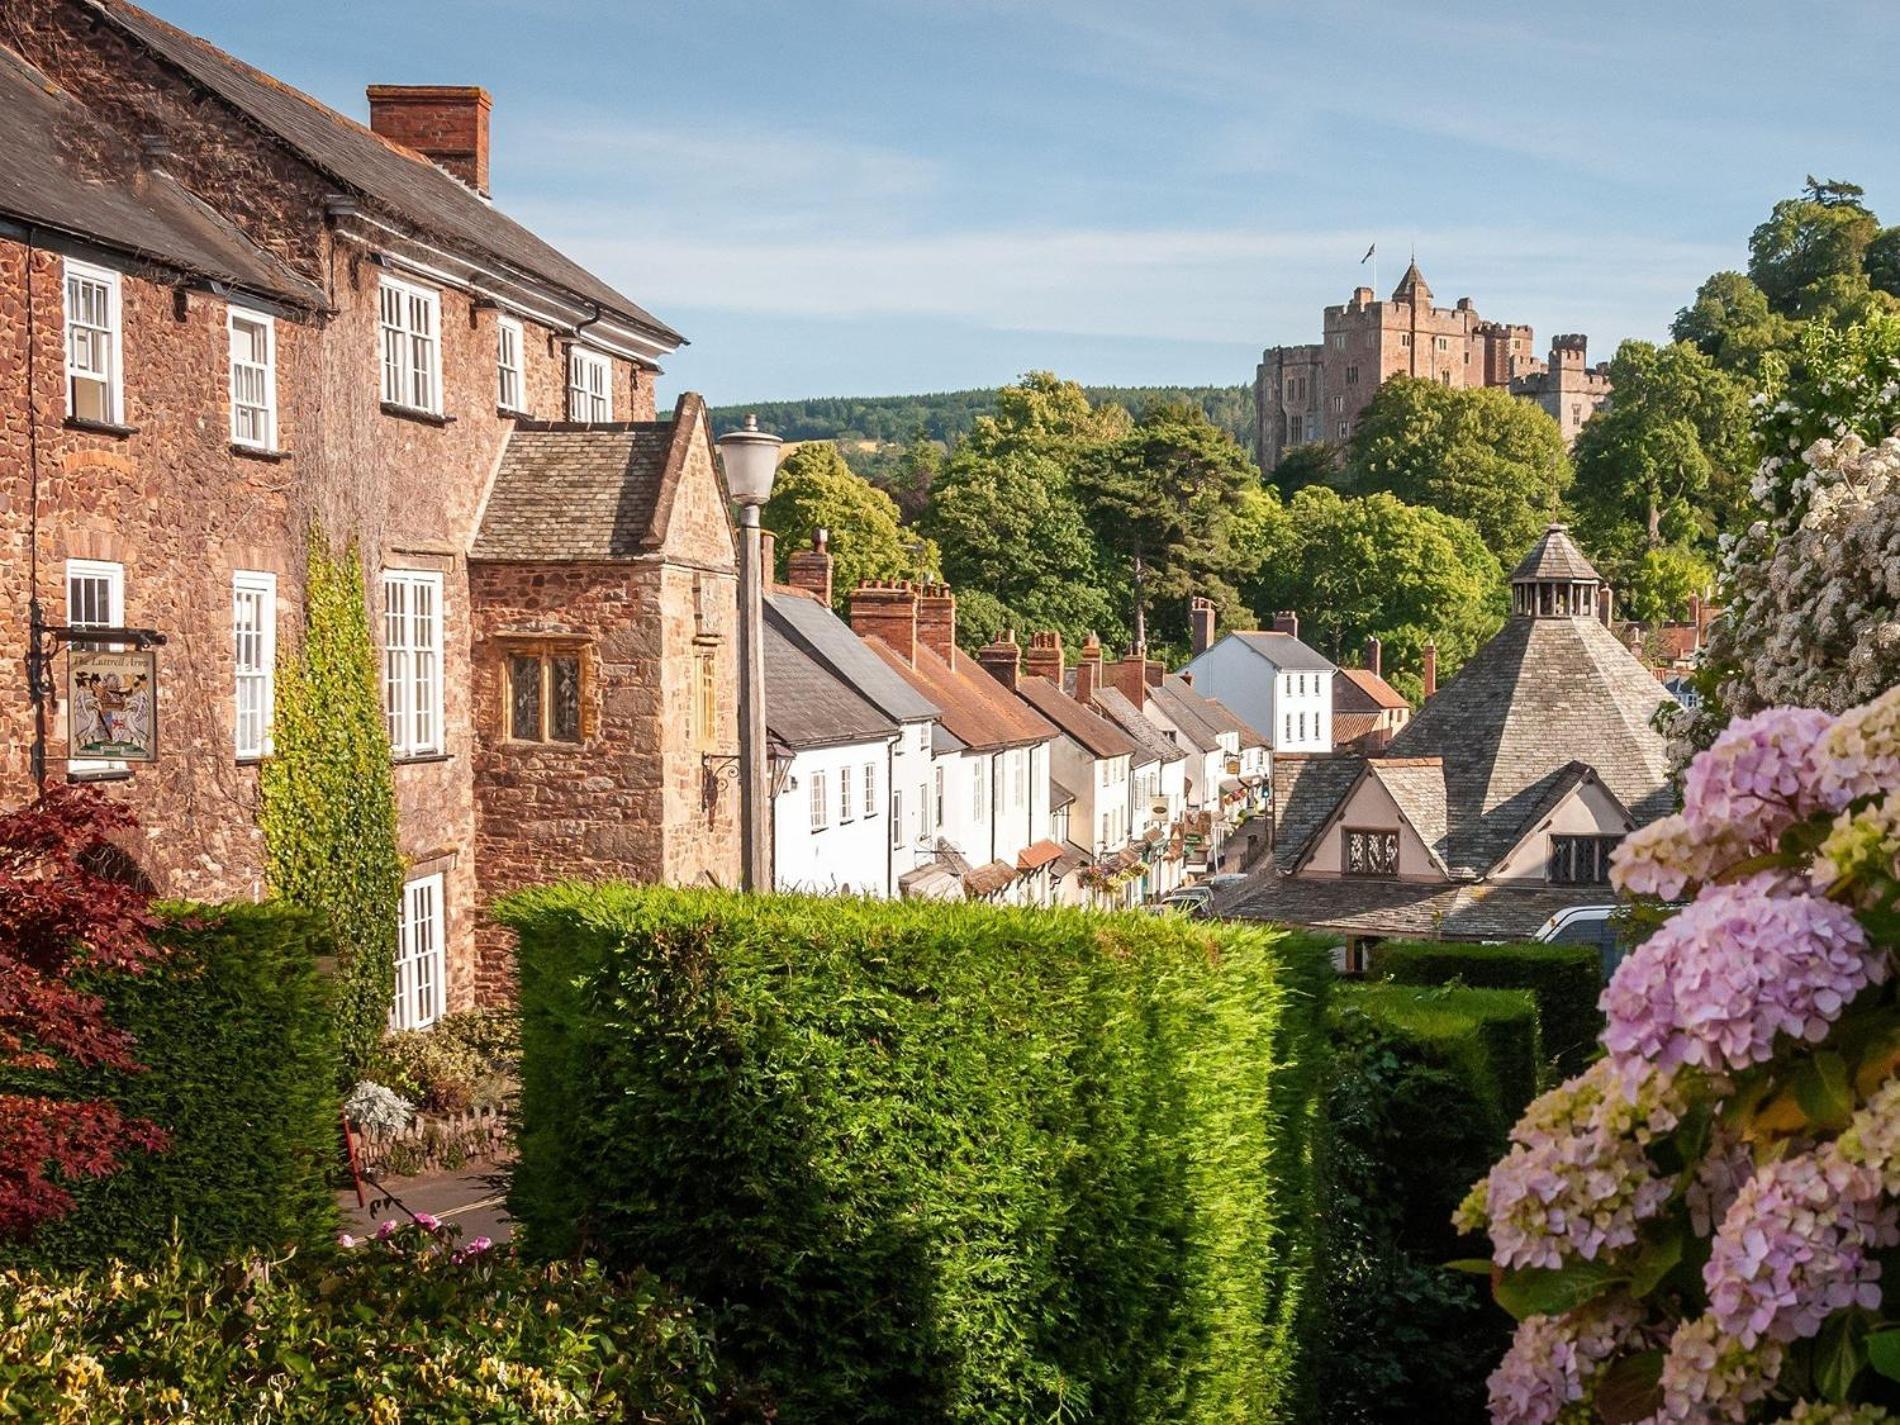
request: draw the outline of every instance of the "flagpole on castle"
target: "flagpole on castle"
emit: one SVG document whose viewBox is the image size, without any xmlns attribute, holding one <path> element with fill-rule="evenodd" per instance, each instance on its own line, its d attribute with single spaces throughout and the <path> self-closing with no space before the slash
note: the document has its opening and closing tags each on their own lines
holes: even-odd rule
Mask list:
<svg viewBox="0 0 1900 1425">
<path fill-rule="evenodd" d="M 1374 293 L 1374 300 L 1378 300 L 1379 292 L 1378 275 L 1378 267 L 1376 255 L 1376 241 L 1368 247 L 1367 253 L 1361 258 L 1361 266 L 1370 261 L 1372 265 L 1372 281 L 1371 285 Z"/>
</svg>

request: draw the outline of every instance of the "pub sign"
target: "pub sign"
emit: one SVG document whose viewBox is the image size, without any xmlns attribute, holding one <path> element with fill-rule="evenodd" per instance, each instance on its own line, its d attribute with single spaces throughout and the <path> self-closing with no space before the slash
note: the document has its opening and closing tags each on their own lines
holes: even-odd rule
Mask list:
<svg viewBox="0 0 1900 1425">
<path fill-rule="evenodd" d="M 127 762 L 155 762 L 157 758 L 157 655 L 153 649 L 119 651 L 74 645 L 69 654 L 69 757 L 76 759 L 110 759 Z"/>
</svg>

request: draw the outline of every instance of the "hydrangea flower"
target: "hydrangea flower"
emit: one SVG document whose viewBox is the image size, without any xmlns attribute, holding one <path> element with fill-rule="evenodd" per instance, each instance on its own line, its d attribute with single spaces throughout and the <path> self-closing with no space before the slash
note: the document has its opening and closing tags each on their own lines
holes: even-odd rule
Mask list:
<svg viewBox="0 0 1900 1425">
<path fill-rule="evenodd" d="M 1787 1419 L 1788 1425 L 1893 1425 L 1897 1418 L 1874 1404 L 1859 1406 L 1801 1401 L 1796 1404 Z"/>
<path fill-rule="evenodd" d="M 1858 798 L 1900 791 L 1900 685 L 1895 685 L 1871 701 L 1844 713 L 1832 726 L 1815 752 L 1817 789 L 1829 809 L 1839 810 Z"/>
<path fill-rule="evenodd" d="M 1749 1407 L 1764 1398 L 1780 1371 L 1785 1349 L 1775 1341 L 1763 1341 L 1751 1347 L 1724 1333 L 1710 1315 L 1679 1324 L 1669 1341 L 1659 1381 L 1664 1403 L 1647 1425 L 1736 1425 L 1745 1420 Z"/>
<path fill-rule="evenodd" d="M 1880 880 L 1900 876 L 1900 796 L 1890 796 L 1858 812 L 1842 811 L 1835 819 L 1810 868 L 1810 883 L 1817 894 L 1826 894 L 1844 877 L 1854 877 L 1858 884 L 1855 903 L 1867 905 Z"/>
<path fill-rule="evenodd" d="M 1874 947 L 1849 908 L 1807 894 L 1775 895 L 1771 878 L 1753 878 L 1743 883 L 1705 887 L 1694 903 L 1675 915 L 1619 966 L 1599 1001 L 1608 1021 L 1602 1043 L 1623 1072 L 1640 1076 L 1653 1066 L 1667 1074 L 1686 1064 L 1716 1071 L 1739 1069 L 1770 1059 L 1779 1035 L 1817 1043 L 1860 991 L 1887 978 L 1887 955 Z"/>
<path fill-rule="evenodd" d="M 1900 1196 L 1900 1079 L 1891 1079 L 1880 1087 L 1855 1114 L 1836 1142 L 1836 1150 L 1846 1162 L 1864 1166 L 1878 1174 L 1885 1189 L 1891 1195 Z"/>
<path fill-rule="evenodd" d="M 1689 1211 L 1692 1231 L 1699 1237 L 1707 1238 L 1724 1218 L 1743 1186 L 1754 1174 L 1754 1161 L 1747 1147 L 1718 1126 L 1702 1159 L 1696 1165 L 1683 1195 Z"/>
<path fill-rule="evenodd" d="M 1880 1174 L 1825 1147 L 1819 1152 L 1788 1157 L 1764 1167 L 1743 1186 L 1716 1235 L 1704 1274 L 1712 1318 L 1720 1329 L 1750 1348 L 1766 1339 L 1786 1343 L 1816 1335 L 1828 1315 L 1851 1306 L 1877 1308 L 1881 1301 L 1876 1251 L 1900 1243 L 1900 1221 L 1893 1206 L 1882 1201 Z"/>
<path fill-rule="evenodd" d="M 1819 809 L 1815 796 L 1815 747 L 1834 722 L 1829 714 L 1812 708 L 1776 707 L 1734 721 L 1690 765 L 1684 783 L 1684 817 L 1701 834 L 1720 826 L 1724 838 L 1738 838 L 1756 849 L 1771 849 L 1785 829 Z"/>
<path fill-rule="evenodd" d="M 1668 900 L 1678 898 L 1689 886 L 1704 883 L 1748 854 L 1748 844 L 1738 835 L 1728 834 L 1724 829 L 1699 826 L 1680 813 L 1658 819 L 1626 835 L 1612 853 L 1611 882 L 1616 889 L 1633 895 L 1653 895 Z"/>
<path fill-rule="evenodd" d="M 1531 1316 L 1518 1323 L 1510 1349 L 1488 1380 L 1490 1410 L 1495 1425 L 1553 1425 L 1564 1418 L 1566 1409 L 1585 1400 L 1590 1383 L 1600 1366 L 1624 1344 L 1641 1314 L 1631 1303 L 1620 1302 L 1602 1311 L 1576 1313 L 1567 1317 Z"/>
<path fill-rule="evenodd" d="M 1682 1085 L 1654 1075 L 1630 1085 L 1609 1060 L 1600 1060 L 1583 1074 L 1534 1100 L 1511 1134 L 1512 1148 L 1461 1206 L 1454 1220 L 1464 1231 L 1489 1227 L 1495 1262 L 1507 1268 L 1559 1266 L 1566 1255 L 1591 1260 L 1636 1242 L 1639 1223 L 1656 1214 L 1673 1195 L 1673 1182 L 1659 1175 L 1645 1153 L 1649 1144 L 1674 1130 L 1687 1104 Z"/>
</svg>

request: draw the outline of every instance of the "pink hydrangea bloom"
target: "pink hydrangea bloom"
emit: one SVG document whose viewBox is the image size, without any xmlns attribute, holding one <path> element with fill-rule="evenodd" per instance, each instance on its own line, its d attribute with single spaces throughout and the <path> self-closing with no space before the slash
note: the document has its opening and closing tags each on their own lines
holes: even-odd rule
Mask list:
<svg viewBox="0 0 1900 1425">
<path fill-rule="evenodd" d="M 339 1247 L 346 1250 L 354 1248 L 357 1244 L 357 1239 L 348 1232 L 340 1232 L 336 1240 Z"/>
<path fill-rule="evenodd" d="M 1893 1425 L 1897 1418 L 1879 1406 L 1822 1403 L 1802 1401 L 1796 1403 L 1787 1419 L 1788 1425 Z"/>
<path fill-rule="evenodd" d="M 1785 1353 L 1781 1344 L 1766 1340 L 1750 1347 L 1723 1332 L 1710 1315 L 1679 1324 L 1669 1342 L 1660 1377 L 1663 1405 L 1646 1425 L 1737 1425 L 1746 1419 L 1749 1406 L 1764 1398 L 1779 1374 Z"/>
<path fill-rule="evenodd" d="M 1815 751 L 1816 792 L 1828 810 L 1839 810 L 1858 798 L 1900 791 L 1900 686 L 1892 687 L 1870 702 L 1846 712 L 1836 720 Z"/>
<path fill-rule="evenodd" d="M 1675 899 L 1691 886 L 1703 883 L 1749 854 L 1749 846 L 1739 835 L 1729 833 L 1725 828 L 1700 826 L 1679 813 L 1649 823 L 1625 836 L 1612 853 L 1611 880 L 1614 887 L 1628 894 L 1651 895 L 1667 900 Z"/>
<path fill-rule="evenodd" d="M 1708 1238 L 1725 1216 L 1743 1186 L 1754 1174 L 1754 1159 L 1745 1145 L 1718 1126 L 1704 1155 L 1696 1165 L 1684 1193 L 1692 1230 L 1697 1237 Z"/>
<path fill-rule="evenodd" d="M 1725 836 L 1738 838 L 1759 849 L 1771 849 L 1787 827 L 1822 808 L 1816 794 L 1816 750 L 1834 720 L 1829 714 L 1816 709 L 1777 707 L 1735 721 L 1690 764 L 1684 783 L 1684 815 L 1691 826 L 1706 829 L 1721 828 Z"/>
<path fill-rule="evenodd" d="M 1778 883 L 1765 877 L 1736 884 L 1705 887 L 1694 902 L 1667 922 L 1619 966 L 1600 999 L 1607 1021 L 1602 1043 L 1623 1072 L 1640 1076 L 1652 1065 L 1667 1073 L 1687 1064 L 1718 1072 L 1742 1068 L 1771 1058 L 1778 1035 L 1817 1043 L 1860 991 L 1887 978 L 1886 953 L 1869 945 L 1866 933 L 1848 908 L 1807 894 L 1772 894 Z"/>
<path fill-rule="evenodd" d="M 434 1216 L 426 1212 L 414 1213 L 415 1224 L 423 1230 L 433 1232 L 440 1226 L 439 1220 Z"/>
<path fill-rule="evenodd" d="M 1653 1075 L 1631 1086 L 1608 1060 L 1600 1060 L 1582 1075 L 1540 1096 L 1512 1131 L 1512 1147 L 1462 1207 L 1455 1221 L 1465 1229 L 1489 1228 L 1495 1261 L 1506 1268 L 1559 1266 L 1567 1256 L 1593 1260 L 1635 1242 L 1641 1222 L 1655 1215 L 1673 1195 L 1673 1181 L 1659 1175 L 1645 1153 L 1650 1142 L 1674 1130 L 1686 1105 L 1680 1086 Z"/>
<path fill-rule="evenodd" d="M 1889 1194 L 1900 1197 L 1900 1079 L 1891 1079 L 1880 1087 L 1856 1113 L 1837 1141 L 1836 1149 L 1847 1162 L 1865 1166 L 1879 1175 L 1883 1186 Z"/>
<path fill-rule="evenodd" d="M 1565 1409 L 1584 1400 L 1594 1374 L 1624 1343 L 1641 1313 L 1628 1303 L 1619 1303 L 1608 1310 L 1565 1317 L 1530 1316 L 1518 1324 L 1511 1347 L 1488 1381 L 1491 1417 L 1495 1425 L 1553 1425 L 1564 1417 Z"/>
<path fill-rule="evenodd" d="M 386 1240 L 395 1234 L 398 1229 L 398 1223 L 393 1219 L 386 1219 L 379 1226 L 374 1235 L 376 1241 Z"/>
<path fill-rule="evenodd" d="M 1717 1232 L 1704 1274 L 1712 1318 L 1722 1330 L 1750 1348 L 1765 1340 L 1787 1343 L 1815 1335 L 1829 1315 L 1850 1307 L 1880 1307 L 1878 1250 L 1900 1243 L 1900 1221 L 1892 1204 L 1882 1201 L 1880 1175 L 1871 1168 L 1850 1163 L 1831 1148 L 1770 1163 L 1743 1186 Z"/>
</svg>

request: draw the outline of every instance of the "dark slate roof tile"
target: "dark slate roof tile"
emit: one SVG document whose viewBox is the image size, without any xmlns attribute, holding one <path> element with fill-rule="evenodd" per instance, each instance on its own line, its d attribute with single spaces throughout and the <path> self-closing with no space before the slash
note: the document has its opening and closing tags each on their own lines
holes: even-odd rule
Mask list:
<svg viewBox="0 0 1900 1425">
<path fill-rule="evenodd" d="M 904 721 L 938 717 L 941 710 L 866 646 L 846 622 L 817 600 L 797 593 L 772 593 L 766 597 L 767 618 L 893 719 Z"/>
<path fill-rule="evenodd" d="M 770 735 L 791 750 L 877 740 L 897 735 L 899 726 L 769 621 L 763 631 L 766 719 Z"/>
<path fill-rule="evenodd" d="M 476 559 L 537 561 L 630 559 L 653 546 L 655 518 L 675 442 L 676 424 L 670 421 L 586 425 L 521 421 L 511 433 L 469 557 Z"/>
</svg>

